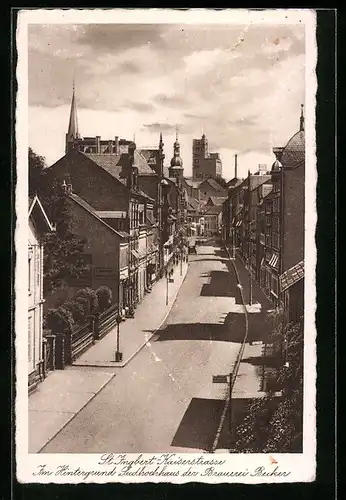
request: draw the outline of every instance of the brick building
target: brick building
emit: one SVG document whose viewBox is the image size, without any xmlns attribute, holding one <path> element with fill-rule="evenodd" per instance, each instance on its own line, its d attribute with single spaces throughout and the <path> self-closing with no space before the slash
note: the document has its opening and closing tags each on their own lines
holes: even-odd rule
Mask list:
<svg viewBox="0 0 346 500">
<path fill-rule="evenodd" d="M 285 147 L 275 148 L 274 151 L 276 158 L 271 171 L 273 190 L 263 200 L 263 205 L 260 209 L 260 219 L 262 223 L 260 232 L 263 241 L 263 220 L 265 220 L 264 247 L 264 257 L 261 261 L 260 278 L 263 289 L 272 299 L 275 305 L 283 305 L 289 320 L 296 321 L 302 316 L 304 305 L 304 225 L 305 203 L 305 140 L 303 106 L 302 108 L 299 131 L 290 139 Z"/>
</svg>

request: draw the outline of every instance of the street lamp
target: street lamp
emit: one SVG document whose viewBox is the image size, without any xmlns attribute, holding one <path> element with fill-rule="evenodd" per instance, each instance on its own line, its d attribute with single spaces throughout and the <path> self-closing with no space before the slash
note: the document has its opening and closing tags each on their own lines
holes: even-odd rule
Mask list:
<svg viewBox="0 0 346 500">
<path fill-rule="evenodd" d="M 116 317 L 117 329 L 117 348 L 115 354 L 115 362 L 121 362 L 123 358 L 123 354 L 124 353 L 120 352 L 120 324 L 122 320 L 122 319 L 119 313 Z"/>
</svg>

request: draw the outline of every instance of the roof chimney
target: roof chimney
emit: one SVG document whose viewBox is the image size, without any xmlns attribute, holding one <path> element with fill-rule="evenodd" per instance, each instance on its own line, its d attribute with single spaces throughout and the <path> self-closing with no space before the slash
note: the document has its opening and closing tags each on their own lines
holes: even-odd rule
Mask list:
<svg viewBox="0 0 346 500">
<path fill-rule="evenodd" d="M 101 151 L 99 150 L 101 149 L 100 145 L 101 141 L 101 137 L 100 136 L 96 136 L 96 152 L 98 155 Z"/>
<path fill-rule="evenodd" d="M 236 180 L 238 178 L 237 175 L 238 171 L 237 173 L 237 154 L 235 154 L 235 172 L 234 176 Z"/>
<path fill-rule="evenodd" d="M 114 150 L 115 154 L 119 155 L 119 136 L 115 136 L 114 143 L 114 148 L 115 146 Z"/>
<path fill-rule="evenodd" d="M 111 154 L 112 154 L 113 150 L 113 142 L 114 141 L 110 140 L 108 142 L 108 153 Z"/>
<path fill-rule="evenodd" d="M 67 187 L 66 180 L 64 179 L 62 184 L 61 186 L 63 193 L 66 193 L 67 191 Z"/>
</svg>

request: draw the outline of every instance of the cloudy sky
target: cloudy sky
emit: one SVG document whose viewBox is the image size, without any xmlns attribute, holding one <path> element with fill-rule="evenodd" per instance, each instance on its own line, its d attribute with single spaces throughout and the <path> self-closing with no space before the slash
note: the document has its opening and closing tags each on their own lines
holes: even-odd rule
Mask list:
<svg viewBox="0 0 346 500">
<path fill-rule="evenodd" d="M 208 139 L 210 150 L 221 153 L 224 178 L 231 179 L 234 171 L 234 154 L 238 153 L 238 169 L 243 176 L 249 170 L 256 171 L 259 163 L 271 164 L 274 160 L 271 150 L 273 146 L 283 146 L 299 127 L 300 104 L 304 102 L 305 43 L 303 25 L 246 25 L 108 24 L 69 24 L 43 25 L 29 25 L 28 35 L 29 53 L 29 145 L 39 154 L 46 156 L 48 166 L 64 155 L 64 142 L 68 124 L 73 78 L 75 74 L 76 92 L 80 133 L 85 136 L 101 135 L 104 140 L 116 136 L 132 139 L 135 133 L 137 147 L 157 147 L 159 132 L 163 133 L 167 164 L 172 155 L 176 124 L 178 125 L 185 175 L 192 175 L 192 139 L 200 137 L 204 131 Z"/>
</svg>

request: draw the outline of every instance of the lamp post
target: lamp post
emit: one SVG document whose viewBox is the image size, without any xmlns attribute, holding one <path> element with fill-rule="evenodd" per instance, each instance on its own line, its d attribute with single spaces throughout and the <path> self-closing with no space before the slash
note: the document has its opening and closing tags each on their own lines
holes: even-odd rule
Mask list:
<svg viewBox="0 0 346 500">
<path fill-rule="evenodd" d="M 115 362 L 121 362 L 123 358 L 123 354 L 124 353 L 120 352 L 120 324 L 122 320 L 120 314 L 117 314 L 116 320 L 117 326 L 117 346 L 115 354 Z"/>
</svg>

